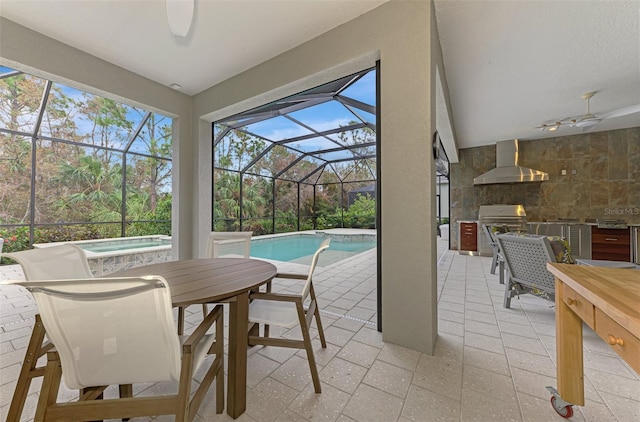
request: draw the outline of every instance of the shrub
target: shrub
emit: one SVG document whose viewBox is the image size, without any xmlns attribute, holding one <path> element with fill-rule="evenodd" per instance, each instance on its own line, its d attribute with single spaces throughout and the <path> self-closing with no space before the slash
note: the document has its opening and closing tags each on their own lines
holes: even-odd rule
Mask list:
<svg viewBox="0 0 640 422">
<path fill-rule="evenodd" d="M 63 242 L 84 240 L 97 239 L 102 238 L 97 227 L 90 225 L 80 225 L 76 226 L 54 226 L 37 229 L 34 234 L 34 243 L 44 243 Z"/>
<path fill-rule="evenodd" d="M 24 250 L 29 249 L 29 227 L 16 227 L 14 228 L 4 229 L 0 229 L 0 237 L 4 239 L 3 252 L 15 252 Z"/>
</svg>

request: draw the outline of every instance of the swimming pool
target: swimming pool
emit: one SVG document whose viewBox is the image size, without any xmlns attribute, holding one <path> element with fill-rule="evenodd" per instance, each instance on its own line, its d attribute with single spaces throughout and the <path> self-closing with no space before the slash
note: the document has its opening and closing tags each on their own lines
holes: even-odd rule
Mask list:
<svg viewBox="0 0 640 422">
<path fill-rule="evenodd" d="M 322 241 L 329 236 L 332 240 L 330 247 L 321 255 L 318 265 L 322 267 L 335 263 L 376 247 L 376 235 L 374 231 L 367 231 L 372 233 L 363 233 L 317 232 L 310 231 L 298 233 L 258 236 L 252 239 L 251 257 L 309 265 L 313 255 Z M 92 240 L 69 242 L 76 244 L 85 250 L 92 272 L 97 276 L 102 276 L 121 270 L 159 262 L 165 262 L 172 259 L 172 252 L 171 237 L 160 235 Z M 36 244 L 35 248 L 53 246 L 58 243 Z"/>
<path fill-rule="evenodd" d="M 331 246 L 320 257 L 318 265 L 323 266 L 329 265 L 376 247 L 376 236 L 348 235 L 335 236 L 322 234 L 293 234 L 284 236 L 261 238 L 253 238 L 251 246 L 251 257 L 304 264 L 309 265 L 313 255 L 326 237 L 331 237 Z"/>
</svg>

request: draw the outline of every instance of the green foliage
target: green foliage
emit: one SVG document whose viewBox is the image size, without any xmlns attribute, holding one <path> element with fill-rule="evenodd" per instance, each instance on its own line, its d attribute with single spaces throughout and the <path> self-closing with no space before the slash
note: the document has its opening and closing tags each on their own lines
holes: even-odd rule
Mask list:
<svg viewBox="0 0 640 422">
<path fill-rule="evenodd" d="M 214 231 L 238 231 L 240 226 L 238 219 L 214 219 Z"/>
<path fill-rule="evenodd" d="M 0 229 L 0 238 L 4 239 L 3 249 L 3 253 L 8 252 L 15 252 L 25 250 L 29 248 L 29 227 L 16 227 L 14 228 Z"/>
<path fill-rule="evenodd" d="M 300 230 L 302 231 L 309 230 L 313 230 L 313 219 L 309 218 L 301 218 L 300 221 Z"/>
<path fill-rule="evenodd" d="M 317 223 L 318 229 L 326 229 L 339 227 L 352 228 L 375 228 L 376 205 L 376 201 L 368 195 L 358 194 L 356 200 L 347 210 L 337 206 L 334 211 L 326 214 L 318 212 Z"/>
<path fill-rule="evenodd" d="M 285 211 L 277 210 L 275 222 L 276 222 L 276 233 L 281 233 L 297 231 L 298 222 L 297 214 L 293 210 Z"/>
<path fill-rule="evenodd" d="M 243 226 L 243 230 L 248 231 L 252 231 L 254 236 L 260 235 L 269 234 L 273 233 L 273 224 L 271 218 L 264 218 L 262 219 L 257 219 L 245 220 Z"/>
<path fill-rule="evenodd" d="M 92 225 L 75 225 L 71 226 L 54 226 L 37 229 L 34 235 L 34 243 L 43 243 L 62 242 L 83 240 L 98 239 L 102 238 L 97 228 Z"/>
<path fill-rule="evenodd" d="M 149 211 L 139 216 L 138 220 L 148 220 L 143 222 L 134 222 L 127 225 L 126 232 L 126 236 L 139 236 L 160 234 L 165 235 L 171 235 L 171 214 L 172 210 L 171 205 L 171 194 L 163 194 L 158 198 L 155 210 L 153 211 Z"/>
<path fill-rule="evenodd" d="M 126 229 L 126 237 L 133 236 L 162 235 L 171 236 L 171 221 L 164 222 L 160 221 L 154 221 L 152 222 L 136 222 L 127 224 Z"/>
<path fill-rule="evenodd" d="M 34 229 L 34 244 L 45 243 L 75 241 L 82 240 L 97 239 L 101 237 L 96 227 L 89 225 L 76 225 L 72 226 L 53 226 Z M 0 229 L 0 237 L 4 239 L 3 252 L 16 252 L 30 249 L 29 240 L 29 227 L 17 227 L 8 229 Z M 13 261 L 6 258 L 2 258 L 1 264 L 13 263 Z"/>
<path fill-rule="evenodd" d="M 352 215 L 356 217 L 360 216 L 364 217 L 369 216 L 375 216 L 376 206 L 376 201 L 370 195 L 358 193 L 354 202 L 349 208 L 347 212 Z"/>
<path fill-rule="evenodd" d="M 266 145 L 265 141 L 241 131 L 232 130 L 226 136 L 224 142 L 219 142 L 215 150 L 216 166 L 227 169 L 239 171 L 243 165 L 249 162 L 265 149 Z M 220 130 L 218 128 L 213 130 Z"/>
</svg>

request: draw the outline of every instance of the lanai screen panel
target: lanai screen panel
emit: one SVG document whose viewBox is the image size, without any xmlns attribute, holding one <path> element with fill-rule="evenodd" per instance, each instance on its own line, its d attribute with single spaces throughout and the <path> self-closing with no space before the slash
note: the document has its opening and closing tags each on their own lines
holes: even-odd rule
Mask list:
<svg viewBox="0 0 640 422">
<path fill-rule="evenodd" d="M 223 169 L 277 177 L 284 176 L 289 180 L 305 182 L 309 174 L 279 169 L 265 170 L 276 152 L 281 160 L 290 164 L 297 160 L 315 164 L 309 167 L 310 172 L 335 160 L 362 159 L 362 151 L 351 148 L 360 144 L 370 147 L 367 156 L 375 155 L 375 70 L 370 69 L 295 95 L 219 121 L 214 124 L 214 166 Z M 276 145 L 286 147 L 286 150 L 274 150 Z M 314 160 L 308 161 L 305 156 L 313 156 Z"/>
<path fill-rule="evenodd" d="M 271 148 L 267 148 L 264 152 L 263 155 L 246 168 L 246 173 L 249 174 L 264 176 L 275 177 L 293 164 L 293 163 L 303 155 L 284 146 L 274 144 Z"/>
<path fill-rule="evenodd" d="M 340 96 L 350 98 L 365 104 L 371 107 L 375 107 L 376 101 L 376 91 L 371 87 L 375 88 L 376 82 L 376 74 L 375 70 L 371 70 L 361 75 L 361 76 L 356 82 L 345 87 L 340 93 Z"/>
<path fill-rule="evenodd" d="M 120 236 L 132 228 L 136 235 L 157 234 L 157 223 L 169 228 L 165 230 L 170 235 L 171 203 L 171 118 L 157 114 L 53 81 L 32 76 L 0 65 L 0 156 L 5 172 L 0 171 L 0 191 L 4 194 L 0 211 L 0 236 L 21 235 L 21 246 L 10 244 L 10 252 L 41 242 Z"/>
<path fill-rule="evenodd" d="M 336 212 L 335 207 L 345 206 L 342 188 L 334 186 L 346 182 L 375 182 L 376 176 L 376 73 L 374 68 L 364 71 L 216 122 L 213 126 L 214 201 L 223 200 L 225 205 L 214 205 L 214 220 L 237 218 L 243 230 L 256 225 L 257 220 L 268 216 L 268 208 L 276 211 L 270 216 L 276 220 L 273 231 L 288 230 L 285 220 L 293 213 L 300 216 L 300 229 L 312 223 L 320 210 Z M 257 185 L 268 184 L 255 182 L 259 178 L 272 179 L 272 195 L 256 208 L 254 201 L 227 194 L 224 187 L 216 188 L 215 183 L 226 183 L 230 173 L 237 173 L 237 183 L 246 183 L 252 193 Z M 238 209 L 233 218 L 227 211 L 234 208 Z M 295 208 L 292 196 L 292 191 L 296 193 Z M 261 221 L 259 229 L 265 229 L 265 222 Z M 314 201 L 319 201 L 322 205 L 314 205 Z"/>
</svg>

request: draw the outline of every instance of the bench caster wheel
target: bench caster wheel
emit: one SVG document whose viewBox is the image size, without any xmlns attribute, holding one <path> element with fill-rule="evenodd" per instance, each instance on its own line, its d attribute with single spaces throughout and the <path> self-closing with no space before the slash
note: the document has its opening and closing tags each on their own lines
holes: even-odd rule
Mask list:
<svg viewBox="0 0 640 422">
<path fill-rule="evenodd" d="M 570 418 L 573 416 L 573 412 L 572 405 L 567 405 L 562 407 L 558 406 L 556 399 L 556 396 L 551 396 L 550 400 L 553 408 L 556 412 L 559 415 L 564 418 Z"/>
<path fill-rule="evenodd" d="M 545 387 L 552 395 L 550 399 L 551 404 L 556 413 L 562 417 L 567 419 L 573 417 L 573 405 L 563 400 L 556 389 L 552 387 Z"/>
</svg>

